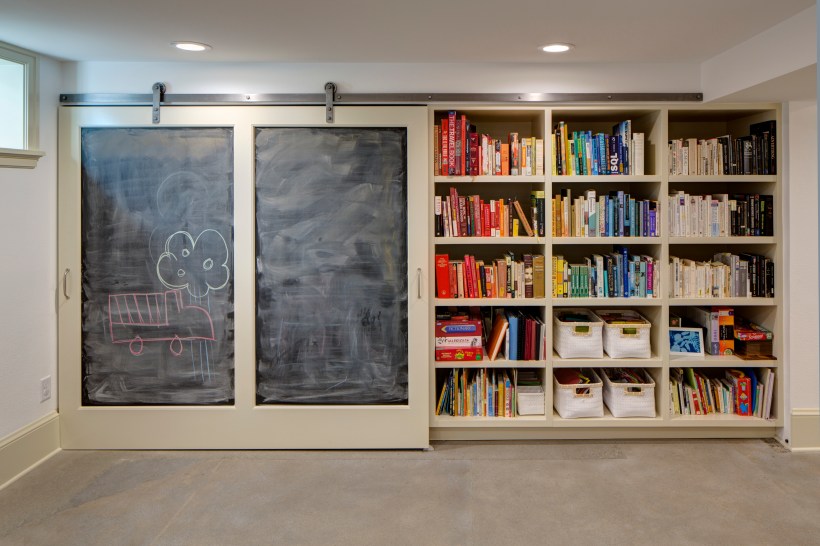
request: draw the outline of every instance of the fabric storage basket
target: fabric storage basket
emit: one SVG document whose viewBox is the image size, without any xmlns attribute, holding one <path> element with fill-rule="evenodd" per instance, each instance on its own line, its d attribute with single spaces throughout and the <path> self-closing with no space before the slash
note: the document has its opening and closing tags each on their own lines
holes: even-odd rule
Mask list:
<svg viewBox="0 0 820 546">
<path fill-rule="evenodd" d="M 519 416 L 532 415 L 544 415 L 545 411 L 545 402 L 544 391 L 541 386 L 519 386 L 516 391 L 517 403 L 517 412 Z"/>
<path fill-rule="evenodd" d="M 602 332 L 603 322 L 590 311 L 583 309 L 562 309 L 554 312 L 554 348 L 561 358 L 603 358 Z"/>
<path fill-rule="evenodd" d="M 560 416 L 564 418 L 603 417 L 602 382 L 594 370 L 581 370 L 585 374 L 589 374 L 591 382 L 582 384 L 562 384 L 554 373 L 561 371 L 559 369 L 554 372 L 553 378 L 554 384 L 554 405 Z"/>
<path fill-rule="evenodd" d="M 644 317 L 635 311 L 627 310 L 602 310 L 594 312 L 603 323 L 603 349 L 612 358 L 651 358 L 650 335 L 651 323 Z"/>
<path fill-rule="evenodd" d="M 655 384 L 652 378 L 642 369 L 631 369 L 634 373 L 643 378 L 644 383 L 627 383 L 613 382 L 609 376 L 617 373 L 617 369 L 601 369 L 600 375 L 603 379 L 603 399 L 611 414 L 615 417 L 655 417 Z"/>
</svg>

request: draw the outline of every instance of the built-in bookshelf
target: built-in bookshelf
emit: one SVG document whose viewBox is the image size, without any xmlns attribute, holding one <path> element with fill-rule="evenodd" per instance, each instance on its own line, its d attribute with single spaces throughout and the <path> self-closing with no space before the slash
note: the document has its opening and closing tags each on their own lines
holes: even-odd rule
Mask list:
<svg viewBox="0 0 820 546">
<path fill-rule="evenodd" d="M 544 285 L 527 297 L 500 297 L 497 291 L 468 298 L 440 297 L 431 281 L 431 319 L 450 309 L 482 312 L 487 330 L 498 313 L 531 316 L 538 322 L 544 345 L 540 358 L 511 360 L 502 349 L 497 360 L 439 361 L 430 354 L 431 439 L 583 438 L 588 437 L 771 437 L 783 422 L 783 251 L 781 174 L 776 167 L 782 148 L 780 107 L 775 104 L 722 105 L 684 104 L 561 106 L 553 107 L 452 104 L 430 106 L 430 222 L 436 229 L 429 246 L 430 255 L 458 262 L 469 256 L 484 264 L 478 282 L 497 281 L 502 258 L 544 257 Z M 561 418 L 554 407 L 554 371 L 563 368 L 621 368 L 642 369 L 654 382 L 655 417 L 614 417 L 605 404 L 602 417 Z M 636 311 L 651 322 L 650 358 L 562 358 L 553 350 L 554 312 L 571 309 Z M 670 316 L 684 315 L 693 307 L 731 306 L 737 315 L 760 324 L 773 333 L 772 358 L 743 358 L 735 354 L 672 355 L 669 348 Z M 775 378 L 770 392 L 771 418 L 723 413 L 691 415 L 675 411 L 671 389 L 678 369 L 691 369 L 710 381 L 715 393 L 721 393 L 716 379 L 732 369 L 752 369 Z M 455 415 L 437 410 L 454 370 L 465 370 L 486 389 L 487 379 L 511 378 L 520 371 L 534 372 L 543 389 L 544 415 Z M 543 150 L 543 161 L 528 155 L 534 171 L 500 174 L 465 170 L 461 175 L 443 174 L 441 128 L 453 112 L 475 134 L 472 158 L 482 138 L 507 144 L 507 152 L 523 139 L 542 142 L 531 150 Z M 674 291 L 673 260 L 693 268 L 693 274 L 715 279 L 727 284 L 726 290 Z M 455 195 L 467 197 L 463 205 L 473 212 L 467 232 L 441 229 L 444 203 Z M 742 277 L 729 256 L 759 260 L 754 291 L 749 270 Z M 617 168 L 602 169 L 601 163 L 621 149 L 620 161 L 632 161 L 626 173 L 612 174 Z M 600 279 L 625 272 L 633 278 L 624 287 L 604 289 Z M 513 203 L 520 204 L 533 232 L 529 234 Z M 582 146 L 569 148 L 566 141 L 575 133 Z M 747 163 L 732 168 L 733 157 Z M 437 274 L 434 265 L 429 277 L 434 282 Z M 687 148 L 684 173 L 682 149 Z M 504 225 L 499 229 L 498 208 Z"/>
</svg>

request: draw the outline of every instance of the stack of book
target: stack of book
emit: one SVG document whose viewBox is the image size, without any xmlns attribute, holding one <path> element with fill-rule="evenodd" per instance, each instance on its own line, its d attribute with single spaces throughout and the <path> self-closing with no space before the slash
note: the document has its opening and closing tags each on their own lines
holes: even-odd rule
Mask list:
<svg viewBox="0 0 820 546">
<path fill-rule="evenodd" d="M 766 236 L 773 236 L 773 216 L 774 204 L 772 195 L 750 194 L 735 194 L 689 195 L 681 190 L 668 196 L 670 235 L 680 237 Z"/>
<path fill-rule="evenodd" d="M 670 368 L 670 406 L 674 414 L 683 415 L 732 414 L 768 419 L 772 417 L 772 406 L 775 371 L 769 368 L 712 370 L 708 375 L 706 370 L 697 370 L 690 368 Z"/>
<path fill-rule="evenodd" d="M 516 385 L 515 380 L 516 370 L 512 370 L 512 374 L 505 369 L 469 368 L 452 369 L 442 382 L 439 399 L 435 411 L 436 415 L 498 417 L 514 417 L 517 411 L 516 404 Z"/>
<path fill-rule="evenodd" d="M 704 139 L 683 138 L 669 140 L 668 157 L 670 175 L 771 175 L 777 173 L 776 150 L 776 121 L 772 120 L 750 125 L 750 135 L 739 137 L 728 135 Z"/>
<path fill-rule="evenodd" d="M 677 298 L 774 297 L 774 263 L 769 257 L 753 254 L 716 253 L 711 262 L 703 262 L 670 255 L 669 297 Z"/>
<path fill-rule="evenodd" d="M 435 235 L 447 237 L 500 237 L 545 235 L 544 191 L 532 192 L 527 212 L 517 199 L 484 200 L 478 195 L 460 196 L 456 188 L 451 187 L 447 196 L 435 196 L 434 205 Z"/>
<path fill-rule="evenodd" d="M 754 323 L 743 317 L 735 317 L 734 334 L 735 353 L 742 358 L 751 359 L 761 358 L 770 359 L 774 359 L 773 352 L 773 333 L 769 330 L 758 324 Z"/>
<path fill-rule="evenodd" d="M 631 297 L 650 298 L 659 297 L 659 284 L 660 268 L 656 267 L 655 257 L 644 255 L 630 255 L 626 247 L 616 246 L 613 253 L 592 255 L 584 258 L 582 263 L 571 263 L 560 255 L 553 256 L 553 298 L 594 297 L 598 298 L 615 297 Z"/>
<path fill-rule="evenodd" d="M 552 235 L 556 237 L 615 237 L 628 236 L 659 237 L 659 222 L 660 208 L 657 201 L 646 199 L 637 199 L 622 191 L 612 191 L 598 196 L 596 190 L 586 190 L 583 195 L 573 198 L 571 189 L 563 189 L 560 193 L 555 195 L 552 201 Z"/>
<path fill-rule="evenodd" d="M 513 252 L 508 252 L 501 258 L 485 261 L 468 254 L 461 259 L 451 259 L 448 254 L 435 254 L 436 271 L 436 289 L 438 298 L 545 298 L 545 257 L 540 254 L 524 254 L 518 260 Z"/>
<path fill-rule="evenodd" d="M 569 131 L 567 124 L 562 121 L 555 126 L 553 134 L 553 175 L 644 175 L 644 133 L 632 131 L 632 120 L 625 120 L 613 126 L 612 134 L 600 133 L 594 134 L 590 131 Z"/>
<path fill-rule="evenodd" d="M 465 315 L 447 320 L 437 320 L 435 324 L 435 361 L 482 361 L 484 354 L 484 345 L 482 321 L 479 315 L 468 319 Z"/>
<path fill-rule="evenodd" d="M 455 111 L 449 111 L 434 128 L 434 173 L 444 176 L 477 176 L 481 175 L 500 176 L 542 176 L 544 172 L 544 164 L 543 139 L 532 137 L 523 137 L 515 132 L 509 133 L 505 139 L 499 139 L 479 132 L 465 114 L 459 114 Z"/>
</svg>

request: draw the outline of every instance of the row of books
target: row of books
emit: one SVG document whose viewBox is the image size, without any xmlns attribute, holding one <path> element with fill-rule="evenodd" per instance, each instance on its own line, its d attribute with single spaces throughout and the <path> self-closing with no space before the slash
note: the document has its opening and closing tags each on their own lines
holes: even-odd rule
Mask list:
<svg viewBox="0 0 820 546">
<path fill-rule="evenodd" d="M 527 212 L 517 199 L 496 199 L 484 200 L 478 195 L 459 195 L 456 188 L 451 187 L 447 196 L 434 196 L 434 221 L 435 235 L 441 237 L 504 237 L 526 235 L 530 237 L 545 234 L 545 195 L 543 190 L 532 190 Z"/>
<path fill-rule="evenodd" d="M 774 232 L 773 226 L 774 204 L 772 195 L 750 194 L 722 194 L 692 195 L 679 191 L 668 196 L 670 236 L 683 237 L 764 236 L 773 236 Z"/>
<path fill-rule="evenodd" d="M 436 271 L 436 293 L 438 298 L 545 298 L 545 257 L 540 254 L 524 254 L 517 258 L 513 252 L 506 252 L 503 257 L 491 260 L 486 262 L 468 254 L 461 259 L 450 259 L 449 254 L 435 254 Z"/>
<path fill-rule="evenodd" d="M 774 297 L 774 263 L 770 258 L 755 254 L 741 254 L 719 253 L 714 255 L 712 261 L 698 261 L 674 256 L 670 256 L 669 285 L 669 297 L 676 298 Z"/>
<path fill-rule="evenodd" d="M 626 236 L 655 237 L 659 236 L 660 221 L 659 223 L 660 208 L 657 201 L 635 198 L 623 191 L 612 191 L 598 196 L 596 190 L 586 190 L 582 196 L 573 199 L 571 189 L 564 189 L 553 198 L 553 223 L 552 235 L 556 237 L 619 237 Z"/>
<path fill-rule="evenodd" d="M 567 124 L 562 121 L 555 126 L 553 134 L 553 175 L 644 175 L 644 134 L 639 132 L 633 133 L 631 120 L 625 120 L 613 126 L 612 134 L 598 133 L 594 134 L 590 131 L 569 131 Z"/>
<path fill-rule="evenodd" d="M 772 404 L 774 389 L 775 370 L 763 368 L 728 369 L 724 370 L 718 369 L 713 370 L 686 368 L 671 368 L 670 373 L 670 410 L 677 415 L 733 414 L 768 419 L 772 418 Z"/>
<path fill-rule="evenodd" d="M 534 314 L 525 312 L 519 309 L 501 310 L 496 313 L 494 321 L 493 332 L 504 331 L 503 342 L 504 354 L 507 360 L 515 361 L 520 360 L 545 360 L 548 354 L 547 350 L 546 327 L 542 319 Z M 495 360 L 500 353 L 499 342 L 495 336 L 490 336 L 488 343 L 488 352 L 491 360 Z"/>
<path fill-rule="evenodd" d="M 497 417 L 514 417 L 516 413 L 517 370 L 477 368 L 453 368 L 443 380 L 435 413 L 437 415 Z"/>
<path fill-rule="evenodd" d="M 769 175 L 777 173 L 776 148 L 776 121 L 771 120 L 750 125 L 750 135 L 735 138 L 731 135 L 702 139 L 692 138 L 670 139 L 668 149 L 669 175 Z"/>
<path fill-rule="evenodd" d="M 516 132 L 509 133 L 506 139 L 498 139 L 486 134 L 479 133 L 477 128 L 470 121 L 465 114 L 459 114 L 455 111 L 449 111 L 434 128 L 434 172 L 443 176 L 477 176 L 481 175 L 544 176 L 544 140 L 533 137 L 522 137 Z"/>
<path fill-rule="evenodd" d="M 652 256 L 642 255 L 630 255 L 626 247 L 616 246 L 613 253 L 597 254 L 583 258 L 583 262 L 571 263 L 559 255 L 553 256 L 553 298 L 593 297 L 598 298 L 619 297 L 628 298 L 632 297 L 647 298 L 658 298 L 660 269 Z"/>
</svg>

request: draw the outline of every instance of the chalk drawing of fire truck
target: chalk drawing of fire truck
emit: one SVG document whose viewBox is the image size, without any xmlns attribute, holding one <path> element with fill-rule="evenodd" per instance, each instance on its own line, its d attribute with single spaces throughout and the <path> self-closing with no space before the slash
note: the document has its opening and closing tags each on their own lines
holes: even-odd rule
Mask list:
<svg viewBox="0 0 820 546">
<path fill-rule="evenodd" d="M 183 351 L 183 341 L 192 341 L 215 340 L 213 325 L 209 312 L 201 307 L 185 304 L 180 289 L 151 293 L 109 294 L 109 322 L 112 344 L 128 344 L 130 352 L 134 355 L 142 354 L 146 342 L 168 342 L 171 353 L 178 357 Z"/>
</svg>

